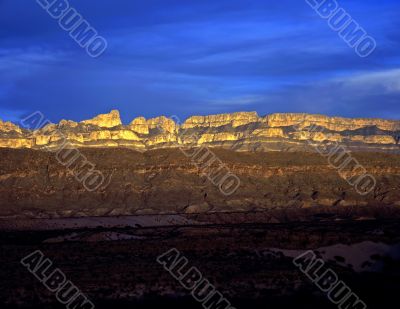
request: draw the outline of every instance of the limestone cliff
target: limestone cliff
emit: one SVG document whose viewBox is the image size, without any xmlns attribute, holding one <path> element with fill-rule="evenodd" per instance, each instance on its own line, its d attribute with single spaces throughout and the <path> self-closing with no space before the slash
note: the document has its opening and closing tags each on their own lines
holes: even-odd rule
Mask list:
<svg viewBox="0 0 400 309">
<path fill-rule="evenodd" d="M 255 112 L 240 112 L 236 113 L 204 116 L 191 116 L 182 125 L 167 117 L 163 116 L 150 119 L 142 117 L 136 117 L 129 125 L 123 125 L 118 111 L 114 110 L 109 113 L 99 115 L 89 120 L 78 122 L 63 120 L 58 124 L 49 124 L 43 128 L 34 131 L 26 130 L 10 122 L 0 121 L 0 148 L 29 148 L 38 149 L 56 147 L 65 143 L 74 147 L 128 147 L 140 150 L 162 148 L 191 147 L 205 145 L 212 147 L 222 147 L 236 150 L 273 151 L 315 151 L 310 144 L 321 143 L 334 146 L 338 143 L 345 145 L 351 150 L 395 152 L 400 152 L 399 142 L 400 136 L 400 121 L 377 119 L 355 119 L 305 114 L 274 114 L 261 117 Z"/>
<path fill-rule="evenodd" d="M 370 126 L 375 126 L 380 129 L 389 131 L 400 130 L 400 122 L 380 119 L 354 119 L 338 117 L 330 117 L 321 115 L 299 114 L 290 113 L 286 114 L 281 114 L 273 114 L 265 117 L 268 126 L 272 127 L 293 126 L 298 125 L 302 127 L 306 127 L 312 125 L 316 125 L 321 126 L 329 130 L 337 131 L 354 130 Z"/>
<path fill-rule="evenodd" d="M 182 126 L 182 129 L 186 129 L 202 127 L 218 127 L 226 125 L 232 125 L 232 127 L 237 127 L 243 125 L 260 121 L 257 112 L 239 112 L 237 113 L 227 114 L 204 116 L 194 116 L 187 119 Z"/>
<path fill-rule="evenodd" d="M 143 117 L 138 117 L 132 121 L 128 127 L 129 127 L 129 129 L 137 133 L 147 135 L 149 134 L 149 126 L 145 118 Z"/>
<path fill-rule="evenodd" d="M 20 128 L 16 125 L 10 122 L 3 122 L 0 118 L 0 132 L 10 132 L 14 131 L 18 133 L 22 133 Z"/>
<path fill-rule="evenodd" d="M 80 122 L 83 124 L 88 124 L 98 126 L 104 128 L 112 128 L 117 126 L 122 125 L 122 123 L 120 117 L 119 111 L 115 110 L 113 110 L 108 114 L 103 114 L 99 115 L 92 119 Z"/>
</svg>

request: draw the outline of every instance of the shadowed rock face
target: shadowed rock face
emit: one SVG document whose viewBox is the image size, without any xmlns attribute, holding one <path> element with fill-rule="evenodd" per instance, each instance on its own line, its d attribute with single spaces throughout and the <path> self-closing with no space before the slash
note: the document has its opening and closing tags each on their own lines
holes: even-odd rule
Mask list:
<svg viewBox="0 0 400 309">
<path fill-rule="evenodd" d="M 72 171 L 59 163 L 54 153 L 36 150 L 20 149 L 0 149 L 0 216 L 41 217 L 104 216 L 140 214 L 158 214 L 260 211 L 274 209 L 304 209 L 319 206 L 331 207 L 370 206 L 380 206 L 400 207 L 400 156 L 391 154 L 359 153 L 353 155 L 376 180 L 376 186 L 369 194 L 362 196 L 343 178 L 343 174 L 356 176 L 359 171 L 343 170 L 341 174 L 329 165 L 327 159 L 315 153 L 269 153 L 237 152 L 215 148 L 214 153 L 227 168 L 240 179 L 240 186 L 233 194 L 226 196 L 205 176 L 199 166 L 178 149 L 163 149 L 141 152 L 125 148 L 113 149 L 81 149 L 81 152 L 106 178 L 106 184 L 93 192 L 86 191 L 82 184 L 76 180 Z"/>
<path fill-rule="evenodd" d="M 0 147 L 7 148 L 30 148 L 34 149 L 55 148 L 67 142 L 70 147 L 127 147 L 142 151 L 160 148 L 190 147 L 203 145 L 227 148 L 239 151 L 303 151 L 312 152 L 316 149 L 309 144 L 323 143 L 328 146 L 340 144 L 347 146 L 350 150 L 384 152 L 399 152 L 400 122 L 380 119 L 353 119 L 304 114 L 274 114 L 261 117 L 255 112 L 243 112 L 228 114 L 189 117 L 182 125 L 171 119 L 163 116 L 147 120 L 143 117 L 136 118 L 128 125 L 123 125 L 118 111 L 114 110 L 107 114 L 99 115 L 92 119 L 78 123 L 71 121 L 63 120 L 58 124 L 49 124 L 40 129 L 31 131 L 22 129 L 12 123 L 0 121 Z"/>
</svg>

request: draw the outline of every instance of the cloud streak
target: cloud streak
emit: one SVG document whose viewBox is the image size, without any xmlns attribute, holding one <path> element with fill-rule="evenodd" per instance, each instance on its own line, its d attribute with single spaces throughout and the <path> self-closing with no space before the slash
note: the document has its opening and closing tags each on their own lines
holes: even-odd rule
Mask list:
<svg viewBox="0 0 400 309">
<path fill-rule="evenodd" d="M 119 108 L 128 121 L 138 115 L 150 116 L 176 114 L 182 119 L 195 113 L 203 114 L 254 109 L 261 114 L 276 112 L 306 112 L 355 117 L 370 116 L 394 118 L 400 116 L 399 99 L 399 57 L 400 37 L 398 33 L 400 4 L 396 0 L 370 1 L 354 0 L 344 4 L 353 17 L 378 40 L 378 48 L 372 57 L 361 59 L 302 1 L 287 0 L 272 2 L 258 0 L 250 1 L 213 1 L 209 0 L 184 2 L 176 0 L 130 1 L 107 1 L 96 2 L 70 1 L 106 38 L 109 43 L 108 51 L 98 60 L 89 59 L 59 27 L 43 11 L 34 1 L 2 0 L 0 7 L 0 118 L 11 119 L 21 111 L 40 110 L 55 123 L 64 117 L 81 120 L 114 108 Z"/>
</svg>

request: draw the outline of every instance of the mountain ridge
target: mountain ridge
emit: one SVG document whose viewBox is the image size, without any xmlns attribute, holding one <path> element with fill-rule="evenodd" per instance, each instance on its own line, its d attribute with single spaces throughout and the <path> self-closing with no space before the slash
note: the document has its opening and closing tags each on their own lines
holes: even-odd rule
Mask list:
<svg viewBox="0 0 400 309">
<path fill-rule="evenodd" d="M 163 116 L 147 119 L 141 116 L 134 119 L 127 125 L 123 124 L 118 110 L 113 110 L 109 113 L 97 115 L 93 118 L 79 122 L 68 120 L 62 120 L 57 124 L 49 123 L 42 128 L 39 124 L 34 127 L 28 118 L 25 122 L 30 124 L 26 127 L 23 120 L 21 126 L 8 122 L 0 121 L 0 148 L 30 148 L 34 149 L 55 148 L 66 142 L 72 147 L 105 147 L 128 147 L 143 151 L 157 148 L 198 147 L 203 145 L 249 151 L 313 151 L 309 144 L 320 143 L 331 145 L 339 143 L 348 146 L 352 150 L 369 151 L 398 151 L 400 131 L 400 121 L 375 118 L 355 118 L 331 117 L 317 114 L 297 113 L 278 113 L 261 116 L 256 112 L 241 112 L 200 116 L 191 116 L 181 123 L 177 117 L 169 117 Z"/>
</svg>

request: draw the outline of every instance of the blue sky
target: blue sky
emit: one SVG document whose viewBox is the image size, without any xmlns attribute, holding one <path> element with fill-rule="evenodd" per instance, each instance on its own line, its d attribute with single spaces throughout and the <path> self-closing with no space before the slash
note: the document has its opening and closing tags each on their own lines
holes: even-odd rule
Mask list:
<svg viewBox="0 0 400 309">
<path fill-rule="evenodd" d="M 108 42 L 108 49 L 99 59 L 90 58 L 34 0 L 0 0 L 0 119 L 16 121 L 21 117 L 39 109 L 54 123 L 64 118 L 79 121 L 113 109 L 119 109 L 125 123 L 138 116 L 178 115 L 182 119 L 195 114 L 210 114 L 239 111 L 256 111 L 261 115 L 277 112 L 302 112 L 353 117 L 376 117 L 400 119 L 400 2 L 396 0 L 351 0 L 338 2 L 377 42 L 377 50 L 367 58 L 361 58 L 302 0 L 248 0 L 153 0 L 139 1 L 135 0 L 69 1 Z"/>
</svg>

